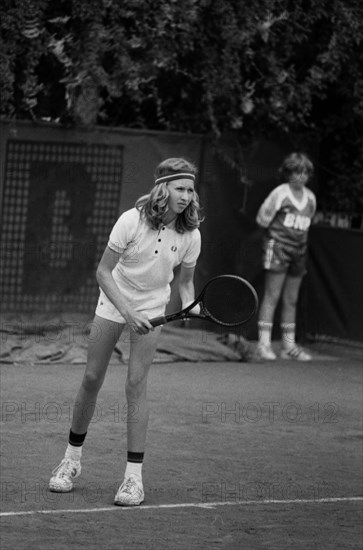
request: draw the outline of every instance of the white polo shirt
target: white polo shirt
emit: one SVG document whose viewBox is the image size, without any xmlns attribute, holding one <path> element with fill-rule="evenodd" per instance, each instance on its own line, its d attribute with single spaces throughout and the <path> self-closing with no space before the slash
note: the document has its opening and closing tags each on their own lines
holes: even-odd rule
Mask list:
<svg viewBox="0 0 363 550">
<path fill-rule="evenodd" d="M 175 267 L 181 264 L 187 267 L 195 267 L 201 248 L 201 238 L 199 230 L 187 231 L 182 234 L 167 226 L 161 226 L 159 230 L 153 230 L 142 217 L 136 208 L 132 208 L 121 215 L 112 229 L 107 247 L 121 255 L 112 273 L 114 279 L 121 292 L 132 306 L 137 310 L 147 311 L 156 308 L 164 309 L 170 298 L 170 284 L 173 278 L 173 271 Z M 101 299 L 109 301 L 101 290 Z"/>
</svg>

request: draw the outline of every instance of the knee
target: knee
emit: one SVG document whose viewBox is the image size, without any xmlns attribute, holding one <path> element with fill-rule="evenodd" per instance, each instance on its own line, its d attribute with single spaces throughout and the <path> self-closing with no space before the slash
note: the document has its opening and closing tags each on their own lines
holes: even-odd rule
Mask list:
<svg viewBox="0 0 363 550">
<path fill-rule="evenodd" d="M 83 378 L 82 385 L 84 389 L 88 392 L 93 392 L 97 391 L 101 388 L 103 381 L 103 377 L 98 376 L 97 374 L 91 373 L 86 373 Z"/>
<path fill-rule="evenodd" d="M 146 388 L 146 376 L 130 375 L 127 378 L 125 387 L 126 395 L 128 399 L 134 399 L 138 398 L 142 395 Z"/>
<path fill-rule="evenodd" d="M 284 294 L 282 298 L 283 307 L 296 308 L 297 302 L 297 296 L 293 294 L 287 293 L 288 294 Z"/>
<path fill-rule="evenodd" d="M 280 295 L 279 292 L 271 292 L 271 291 L 265 293 L 264 300 L 265 307 L 275 308 L 279 300 Z"/>
</svg>

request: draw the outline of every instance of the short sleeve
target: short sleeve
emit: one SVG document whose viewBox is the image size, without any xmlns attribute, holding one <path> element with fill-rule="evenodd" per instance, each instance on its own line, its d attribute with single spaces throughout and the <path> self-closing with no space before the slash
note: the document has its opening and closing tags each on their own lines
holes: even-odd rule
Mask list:
<svg viewBox="0 0 363 550">
<path fill-rule="evenodd" d="M 122 253 L 133 239 L 135 235 L 138 225 L 140 218 L 139 212 L 134 208 L 123 213 L 119 218 L 113 227 L 109 237 L 108 246 L 110 249 L 118 253 Z"/>
<path fill-rule="evenodd" d="M 191 240 L 186 252 L 182 260 L 182 265 L 185 267 L 190 268 L 195 266 L 201 250 L 201 235 L 199 230 L 195 229 L 191 234 Z"/>
<path fill-rule="evenodd" d="M 273 190 L 272 190 L 260 207 L 256 217 L 256 221 L 258 225 L 265 228 L 268 227 L 274 218 L 281 205 L 284 190 L 284 186 L 282 184 Z"/>
</svg>

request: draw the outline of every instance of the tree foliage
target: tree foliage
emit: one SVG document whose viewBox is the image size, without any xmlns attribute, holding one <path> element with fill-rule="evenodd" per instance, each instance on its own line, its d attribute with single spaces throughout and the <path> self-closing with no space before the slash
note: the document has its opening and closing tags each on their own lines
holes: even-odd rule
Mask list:
<svg viewBox="0 0 363 550">
<path fill-rule="evenodd" d="M 211 133 L 217 138 L 231 130 L 249 139 L 281 133 L 297 134 L 310 133 L 321 145 L 321 163 L 324 174 L 325 207 L 352 210 L 361 209 L 363 161 L 361 130 L 363 111 L 363 11 L 360 0 L 258 0 L 252 3 L 243 0 L 67 0 L 2 0 L 0 69 L 1 73 L 1 113 L 4 117 L 56 121 L 66 124 L 120 126 L 198 133 Z"/>
</svg>

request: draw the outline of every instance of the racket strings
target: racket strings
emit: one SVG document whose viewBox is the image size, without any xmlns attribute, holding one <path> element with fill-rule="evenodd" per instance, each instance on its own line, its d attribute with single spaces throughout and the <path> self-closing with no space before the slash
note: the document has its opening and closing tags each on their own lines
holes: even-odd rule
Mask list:
<svg viewBox="0 0 363 550">
<path fill-rule="evenodd" d="M 203 307 L 205 311 L 211 318 L 217 322 L 228 326 L 232 326 L 244 323 L 254 314 L 257 308 L 256 294 L 249 284 L 242 279 L 237 277 L 222 277 L 211 281 L 205 291 L 203 298 Z"/>
</svg>

